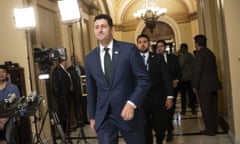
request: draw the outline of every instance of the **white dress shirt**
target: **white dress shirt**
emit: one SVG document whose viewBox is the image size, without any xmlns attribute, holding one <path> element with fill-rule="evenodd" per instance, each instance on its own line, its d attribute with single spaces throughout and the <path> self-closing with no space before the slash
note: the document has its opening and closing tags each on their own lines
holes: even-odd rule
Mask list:
<svg viewBox="0 0 240 144">
<path fill-rule="evenodd" d="M 103 73 L 105 73 L 104 66 L 104 58 L 105 52 L 104 48 L 105 48 L 104 46 L 100 44 L 100 55 L 101 65 Z M 112 57 L 113 45 L 113 39 L 108 45 L 106 48 L 110 48 L 109 49 L 108 51 L 111 59 L 112 61 Z M 128 100 L 127 103 L 131 105 L 135 108 L 136 108 L 136 106 L 133 102 Z"/>
<path fill-rule="evenodd" d="M 104 58 L 105 52 L 104 48 L 105 48 L 104 46 L 100 44 L 100 55 L 101 65 L 103 73 L 105 73 L 104 66 Z M 111 59 L 112 61 L 112 57 L 113 43 L 113 39 L 106 48 L 109 48 L 109 50 L 108 51 Z"/>
</svg>

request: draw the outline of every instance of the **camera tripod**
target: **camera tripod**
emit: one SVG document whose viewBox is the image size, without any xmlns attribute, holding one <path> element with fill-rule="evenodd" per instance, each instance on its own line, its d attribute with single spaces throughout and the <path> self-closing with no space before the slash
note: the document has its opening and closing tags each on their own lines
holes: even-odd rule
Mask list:
<svg viewBox="0 0 240 144">
<path fill-rule="evenodd" d="M 85 144 L 89 144 L 87 140 L 87 138 L 84 131 L 84 124 L 80 122 L 78 122 L 79 128 L 80 128 L 78 136 L 77 144 L 81 143 L 80 142 L 80 139 L 83 139 L 84 143 Z"/>
<path fill-rule="evenodd" d="M 48 109 L 44 115 L 43 118 L 41 125 L 40 131 L 39 129 L 38 131 L 37 123 L 38 119 L 36 115 L 34 115 L 34 120 L 35 126 L 36 136 L 35 134 L 36 140 L 35 144 L 44 144 L 41 138 L 41 134 L 45 123 L 46 117 L 47 119 L 47 114 L 50 114 L 50 119 L 54 120 L 52 122 L 53 126 L 54 125 L 58 132 L 63 143 L 66 144 L 66 138 L 62 128 L 59 122 L 59 120 L 56 112 L 51 111 L 53 110 Z"/>
</svg>

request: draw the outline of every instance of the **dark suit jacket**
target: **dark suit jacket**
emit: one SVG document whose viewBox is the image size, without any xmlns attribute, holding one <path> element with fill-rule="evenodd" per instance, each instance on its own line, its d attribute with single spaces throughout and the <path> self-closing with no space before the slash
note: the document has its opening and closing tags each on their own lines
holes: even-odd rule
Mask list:
<svg viewBox="0 0 240 144">
<path fill-rule="evenodd" d="M 66 70 L 70 73 L 73 84 L 73 89 L 74 95 L 80 97 L 82 96 L 81 87 L 80 78 L 77 72 L 76 71 L 75 66 L 71 66 Z M 81 75 L 85 75 L 85 71 L 83 67 L 81 66 L 77 66 L 80 68 L 81 74 Z"/>
<path fill-rule="evenodd" d="M 130 131 L 136 128 L 139 124 L 143 124 L 144 120 L 142 108 L 142 104 L 145 97 L 149 89 L 150 85 L 150 79 L 147 72 L 137 48 L 134 44 L 127 43 L 114 40 L 113 42 L 112 59 L 112 67 L 111 80 L 109 85 L 101 68 L 100 53 L 100 47 L 96 48 L 86 56 L 85 64 L 87 80 L 87 91 L 88 95 L 87 99 L 88 103 L 89 119 L 96 119 L 95 129 L 97 130 L 103 121 L 110 107 L 111 107 L 111 111 L 120 127 L 126 131 Z M 124 106 L 128 100 L 132 101 L 137 107 L 135 110 L 135 116 L 133 120 L 128 121 L 124 121 L 121 117 L 121 112 Z"/>
<path fill-rule="evenodd" d="M 182 77 L 182 72 L 180 64 L 177 56 L 173 54 L 167 54 L 167 66 L 171 77 L 171 81 L 172 80 L 178 79 L 180 81 Z"/>
<path fill-rule="evenodd" d="M 165 109 L 165 104 L 167 96 L 173 96 L 173 92 L 171 79 L 167 69 L 167 66 L 165 62 L 164 61 L 164 57 L 161 55 L 153 53 L 149 53 L 148 64 L 148 72 L 152 82 L 148 96 L 146 98 L 145 102 L 144 107 L 148 109 L 149 108 L 159 108 Z M 159 111 L 159 109 L 156 110 Z"/>
<path fill-rule="evenodd" d="M 193 88 L 196 88 L 199 93 L 203 93 L 217 91 L 219 88 L 220 90 L 220 82 L 218 78 L 217 68 L 215 56 L 208 48 L 201 48 L 200 50 L 196 52 L 196 55 L 194 60 L 193 69 L 193 75 L 192 82 Z"/>
<path fill-rule="evenodd" d="M 52 73 L 52 80 L 53 92 L 55 99 L 59 105 L 59 103 L 65 103 L 68 97 L 69 100 L 70 99 L 71 93 L 70 89 L 71 87 L 71 81 L 69 76 L 68 75 L 60 65 L 57 65 L 54 69 Z M 63 109 L 65 108 L 61 108 L 59 109 Z"/>
<path fill-rule="evenodd" d="M 75 115 L 77 119 L 77 121 L 82 121 L 80 120 L 86 119 L 83 115 L 83 110 L 85 110 L 86 109 L 82 106 L 87 105 L 84 102 L 82 95 L 81 84 L 80 77 L 76 70 L 76 67 L 80 67 L 79 68 L 81 72 L 81 75 L 85 75 L 85 71 L 83 67 L 81 66 L 72 66 L 74 65 L 71 66 L 66 70 L 70 73 L 73 85 L 72 101 L 73 103 L 75 114 Z"/>
</svg>

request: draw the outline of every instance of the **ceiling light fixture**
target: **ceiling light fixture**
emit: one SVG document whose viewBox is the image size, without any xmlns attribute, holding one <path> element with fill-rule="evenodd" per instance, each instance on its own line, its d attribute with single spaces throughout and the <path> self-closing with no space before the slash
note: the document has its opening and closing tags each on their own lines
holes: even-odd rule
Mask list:
<svg viewBox="0 0 240 144">
<path fill-rule="evenodd" d="M 155 0 L 143 0 L 143 6 L 141 10 L 140 8 L 137 12 L 133 13 L 133 16 L 140 19 L 143 19 L 145 22 L 146 27 L 150 29 L 151 33 L 153 33 L 153 30 L 159 17 L 164 15 L 167 11 L 167 9 L 165 8 L 160 8 L 156 6 L 156 4 Z"/>
</svg>

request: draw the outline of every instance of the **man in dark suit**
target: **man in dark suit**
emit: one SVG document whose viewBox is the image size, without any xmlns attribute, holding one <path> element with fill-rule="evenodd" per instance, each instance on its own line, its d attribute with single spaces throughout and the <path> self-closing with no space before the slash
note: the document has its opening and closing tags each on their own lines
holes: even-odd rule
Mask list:
<svg viewBox="0 0 240 144">
<path fill-rule="evenodd" d="M 77 56 L 74 55 L 71 57 L 72 65 L 66 69 L 70 73 L 73 85 L 72 98 L 73 106 L 75 114 L 75 117 L 78 123 L 78 126 L 83 126 L 84 124 L 88 124 L 88 120 L 86 104 L 86 97 L 83 97 L 82 95 L 81 84 L 80 77 L 83 75 L 85 75 L 85 71 L 83 67 L 81 66 L 79 61 L 77 57 Z"/>
<path fill-rule="evenodd" d="M 165 40 L 158 40 L 156 45 L 158 53 L 164 56 L 164 59 L 167 65 L 167 68 L 169 72 L 171 78 L 172 84 L 172 86 L 174 90 L 174 97 L 173 101 L 174 103 L 171 109 L 169 109 L 169 116 L 168 121 L 167 136 L 166 141 L 171 141 L 173 137 L 173 130 L 174 128 L 172 122 L 174 113 L 175 113 L 176 104 L 176 100 L 178 92 L 178 85 L 180 81 L 182 76 L 182 72 L 181 67 L 179 63 L 178 58 L 177 56 L 171 53 L 167 53 L 166 48 L 167 44 L 166 44 Z"/>
<path fill-rule="evenodd" d="M 143 34 L 137 37 L 137 46 L 145 64 L 152 82 L 149 93 L 144 102 L 144 112 L 146 120 L 145 125 L 145 137 L 146 139 L 145 144 L 153 144 L 153 138 L 152 129 L 154 129 L 156 136 L 156 143 L 158 144 L 162 144 L 162 142 L 165 136 L 165 132 L 167 127 L 168 121 L 168 114 L 167 110 L 171 108 L 173 103 L 172 98 L 173 100 L 173 91 L 170 77 L 167 70 L 167 66 L 164 61 L 164 59 L 162 55 L 158 55 L 149 51 L 150 44 L 150 40 L 148 36 Z"/>
<path fill-rule="evenodd" d="M 67 60 L 66 58 L 62 58 L 60 57 L 58 62 L 60 63 L 54 68 L 54 69 L 52 73 L 52 84 L 54 97 L 57 105 L 57 109 L 56 110 L 59 117 L 60 123 L 66 135 L 70 134 L 69 133 L 70 115 L 71 99 L 72 82 L 71 81 L 70 75 L 67 71 L 66 69 L 67 65 Z"/>
<path fill-rule="evenodd" d="M 85 61 L 87 89 L 88 96 L 87 97 L 88 107 L 90 122 L 90 127 L 97 132 L 98 140 L 99 144 L 118 144 L 118 135 L 119 131 L 127 144 L 144 144 L 144 115 L 142 107 L 142 104 L 150 86 L 150 79 L 140 56 L 138 50 L 134 44 L 118 41 L 113 39 L 113 35 L 114 29 L 112 19 L 109 15 L 99 14 L 94 19 L 94 29 L 95 35 L 99 42 L 99 45 L 87 55 Z"/>
<path fill-rule="evenodd" d="M 196 35 L 194 38 L 195 43 L 196 53 L 193 66 L 193 74 L 192 83 L 194 92 L 196 93 L 199 99 L 199 103 L 202 111 L 203 118 L 205 125 L 205 129 L 202 133 L 207 135 L 211 135 L 212 136 L 216 134 L 218 128 L 217 119 L 217 90 L 220 89 L 220 82 L 218 78 L 217 68 L 215 55 L 211 51 L 211 50 L 207 48 L 207 38 L 203 35 L 199 34 L 201 35 Z"/>
</svg>

